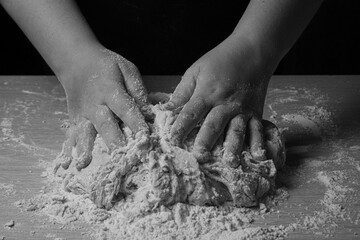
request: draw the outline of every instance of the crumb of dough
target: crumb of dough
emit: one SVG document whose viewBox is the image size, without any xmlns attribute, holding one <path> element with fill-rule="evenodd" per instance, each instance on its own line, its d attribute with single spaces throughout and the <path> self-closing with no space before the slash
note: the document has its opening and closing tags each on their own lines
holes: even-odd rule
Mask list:
<svg viewBox="0 0 360 240">
<path fill-rule="evenodd" d="M 8 228 L 13 228 L 15 225 L 15 221 L 14 220 L 11 220 L 3 225 L 5 226 L 3 227 Z"/>
</svg>

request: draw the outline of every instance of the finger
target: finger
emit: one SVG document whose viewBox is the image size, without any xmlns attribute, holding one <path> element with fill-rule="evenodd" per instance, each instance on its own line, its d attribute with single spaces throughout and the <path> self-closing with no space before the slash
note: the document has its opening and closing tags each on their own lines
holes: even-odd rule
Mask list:
<svg viewBox="0 0 360 240">
<path fill-rule="evenodd" d="M 124 64 L 119 63 L 119 67 L 123 73 L 125 86 L 128 91 L 128 92 L 134 99 L 138 105 L 143 106 L 147 105 L 149 101 L 147 91 L 143 83 L 141 75 L 138 69 L 134 64 L 130 62 L 125 59 L 122 60 L 127 62 Z"/>
<path fill-rule="evenodd" d="M 264 130 L 265 140 L 265 147 L 266 151 L 267 159 L 272 159 L 275 165 L 276 169 L 278 169 L 282 168 L 284 164 L 286 159 L 285 148 L 283 140 L 280 132 L 276 126 L 276 125 L 269 121 L 265 120 L 262 121 L 262 122 Z"/>
<path fill-rule="evenodd" d="M 250 151 L 254 159 L 255 160 L 259 161 L 266 160 L 266 154 L 264 148 L 264 144 L 263 127 L 260 120 L 257 119 L 259 118 L 253 117 L 249 120 L 248 126 L 249 132 L 249 141 Z"/>
<path fill-rule="evenodd" d="M 228 129 L 226 135 L 224 145 L 224 150 L 223 161 L 231 167 L 236 168 L 240 165 L 240 157 L 243 150 L 244 142 L 246 131 L 246 127 L 249 117 L 245 115 L 241 114 L 240 114 L 236 116 L 230 121 Z"/>
<path fill-rule="evenodd" d="M 78 133 L 76 143 L 77 156 L 76 161 L 76 169 L 79 171 L 85 168 L 91 163 L 92 159 L 92 151 L 94 146 L 94 142 L 96 137 L 96 131 L 92 123 L 88 120 L 84 120 L 80 122 L 77 133 Z"/>
<path fill-rule="evenodd" d="M 73 159 L 72 154 L 73 147 L 75 146 L 75 132 L 71 127 L 69 130 L 69 135 L 67 139 L 64 143 L 63 148 L 63 152 L 61 165 L 63 169 L 68 169 Z"/>
<path fill-rule="evenodd" d="M 194 146 L 193 153 L 199 162 L 205 162 L 210 159 L 206 159 L 211 150 L 221 134 L 224 130 L 229 121 L 233 116 L 233 109 L 227 106 L 220 105 L 213 108 L 206 117 L 199 131 L 195 140 Z"/>
<path fill-rule="evenodd" d="M 223 146 L 225 138 L 225 134 L 224 134 L 226 130 L 226 126 L 225 129 L 220 135 L 215 143 L 213 147 L 213 151 L 214 150 L 217 148 L 223 148 Z"/>
<path fill-rule="evenodd" d="M 209 110 L 210 106 L 206 104 L 204 99 L 199 97 L 194 97 L 194 95 L 184 107 L 176 119 L 171 129 L 172 143 L 176 145 L 180 145 L 193 128 L 201 121 Z"/>
<path fill-rule="evenodd" d="M 125 145 L 125 138 L 119 126 L 118 122 L 114 117 L 113 113 L 111 111 L 108 107 L 104 105 L 99 105 L 101 106 L 98 106 L 92 120 L 96 130 L 100 135 L 103 139 L 106 145 L 110 150 L 111 152 L 115 149 L 117 148 Z"/>
<path fill-rule="evenodd" d="M 163 109 L 172 111 L 182 107 L 183 106 L 189 101 L 195 89 L 196 83 L 194 77 L 190 73 L 186 72 L 179 83 L 171 96 L 169 101 L 165 104 L 163 105 Z"/>
<path fill-rule="evenodd" d="M 149 132 L 149 128 L 145 121 L 145 119 L 133 98 L 123 89 L 117 87 L 114 92 L 107 97 L 107 105 L 132 131 L 134 133 L 141 132 L 139 131 Z"/>
<path fill-rule="evenodd" d="M 170 99 L 170 95 L 169 93 L 159 92 L 152 92 L 148 94 L 149 100 L 149 102 L 154 105 L 160 103 L 164 104 L 168 102 Z"/>
</svg>

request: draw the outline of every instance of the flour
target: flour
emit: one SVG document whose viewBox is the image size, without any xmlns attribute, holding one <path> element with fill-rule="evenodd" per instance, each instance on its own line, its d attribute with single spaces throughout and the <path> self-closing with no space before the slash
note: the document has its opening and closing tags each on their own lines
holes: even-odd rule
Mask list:
<svg viewBox="0 0 360 240">
<path fill-rule="evenodd" d="M 317 136 L 321 136 L 321 131 L 320 129 L 315 122 L 310 119 L 309 118 L 309 117 L 298 114 L 285 114 L 281 116 L 281 117 L 283 121 L 292 122 L 299 125 L 304 128 L 304 129 L 310 133 L 312 133 Z"/>
<path fill-rule="evenodd" d="M 3 137 L 0 140 L 3 141 L 13 141 L 18 143 L 22 143 L 24 137 L 23 135 L 19 136 L 19 137 L 15 135 L 13 130 L 12 128 L 13 122 L 12 124 L 13 120 L 12 118 L 3 118 L 0 124 L 1 129 Z"/>
<path fill-rule="evenodd" d="M 265 196 L 273 188 L 276 171 L 276 167 L 281 168 L 285 159 L 284 147 L 281 141 L 279 132 L 275 128 L 264 129 L 267 137 L 265 146 L 270 160 L 262 161 L 255 161 L 249 152 L 244 152 L 240 162 L 240 167 L 234 168 L 227 165 L 222 156 L 222 149 L 216 148 L 219 152 L 213 154 L 212 159 L 208 159 L 209 163 L 200 165 L 195 158 L 189 151 L 170 144 L 170 128 L 176 117 L 171 111 L 161 111 L 161 105 L 154 105 L 151 110 L 156 116 L 152 127 L 152 134 L 149 139 L 143 134 L 139 133 L 134 138 L 128 128 L 123 128 L 128 140 L 127 146 L 116 150 L 109 156 L 106 149 L 95 148 L 101 156 L 95 156 L 90 167 L 79 173 L 75 164 L 68 165 L 62 154 L 57 160 L 55 171 L 58 177 L 63 181 L 65 190 L 76 194 L 87 195 L 98 207 L 109 209 L 121 201 L 134 206 L 137 211 L 142 212 L 149 211 L 161 205 L 169 206 L 179 202 L 197 205 L 221 205 L 230 200 L 234 206 L 256 206 L 261 198 Z M 185 141 L 184 148 L 191 150 L 192 145 Z M 101 137 L 96 141 L 101 142 Z M 74 158 L 78 157 L 75 152 Z M 100 142 L 99 146 L 103 146 Z"/>
<path fill-rule="evenodd" d="M 329 97 L 325 94 L 316 89 L 301 89 L 292 87 L 284 89 L 273 89 L 269 91 L 268 96 L 271 100 L 267 106 L 270 111 L 270 118 L 280 127 L 286 126 L 288 135 L 294 134 L 294 138 L 299 139 L 303 139 L 299 135 L 304 133 L 314 139 L 318 138 L 323 141 L 316 144 L 297 146 L 287 149 L 291 156 L 300 156 L 301 162 L 299 162 L 295 172 L 291 172 L 289 168 L 287 169 L 289 176 L 293 174 L 297 175 L 296 183 L 293 183 L 296 191 L 301 191 L 302 188 L 307 189 L 308 185 L 319 187 L 319 192 L 315 193 L 315 196 L 308 196 L 311 200 L 311 204 L 305 203 L 306 208 L 298 207 L 304 211 L 297 218 L 298 222 L 293 226 L 300 231 L 305 232 L 324 237 L 331 237 L 339 230 L 339 226 L 345 223 L 357 224 L 356 220 L 357 212 L 353 212 L 353 204 L 358 203 L 358 195 L 356 195 L 354 189 L 358 188 L 359 184 L 358 175 L 360 164 L 357 157 L 360 147 L 350 142 L 358 142 L 358 137 L 354 133 L 359 131 L 354 129 L 347 138 L 343 137 L 346 141 L 335 138 L 338 128 L 333 119 L 334 115 L 330 110 L 334 107 L 329 104 Z M 316 157 L 318 150 L 322 156 Z M 319 199 L 316 198 L 318 193 Z"/>
<path fill-rule="evenodd" d="M 353 190 L 343 185 L 342 182 L 344 181 L 345 173 L 342 171 L 333 171 L 329 172 L 319 171 L 317 174 L 317 178 L 322 184 L 326 186 L 326 189 L 324 197 L 321 202 L 323 209 L 322 211 L 315 211 L 312 216 L 305 216 L 302 223 L 302 228 L 321 231 L 322 234 L 326 236 L 331 236 L 331 234 L 338 225 L 337 225 L 336 221 L 342 220 L 344 221 L 348 220 L 347 214 L 343 206 L 339 203 L 344 201 L 347 195 L 351 193 Z"/>
<path fill-rule="evenodd" d="M 14 220 L 10 220 L 10 221 L 4 224 L 4 226 L 6 229 L 10 229 L 14 227 L 15 227 L 15 221 Z"/>
<path fill-rule="evenodd" d="M 273 89 L 268 92 L 268 99 L 272 99 L 267 106 L 270 112 L 270 119 L 276 124 L 285 123 L 294 124 L 302 129 L 307 134 L 323 138 L 329 136 L 334 136 L 336 130 L 336 126 L 332 120 L 332 114 L 329 110 L 327 103 L 329 101 L 329 97 L 316 89 L 311 89 L 301 88 L 299 89 L 290 88 L 286 89 Z M 300 101 L 302 106 L 298 106 Z M 289 109 L 293 108 L 292 111 Z"/>
<path fill-rule="evenodd" d="M 91 224 L 94 230 L 92 236 L 96 239 L 123 239 L 127 240 L 138 239 L 225 239 L 275 239 L 284 238 L 288 233 L 294 229 L 293 225 L 283 226 L 254 227 L 252 225 L 256 218 L 261 214 L 257 209 L 241 208 L 230 206 L 211 207 L 209 206 L 197 206 L 180 203 L 175 204 L 169 207 L 162 206 L 150 212 L 142 214 L 138 216 L 134 216 L 132 211 L 127 211 L 126 206 L 117 206 L 110 210 L 100 209 L 95 206 L 89 199 L 66 192 L 59 188 L 53 188 L 57 185 L 47 188 L 44 193 L 30 200 L 22 201 L 15 203 L 21 208 L 29 212 L 38 212 L 48 215 L 50 223 L 56 223 L 66 225 L 70 225 L 80 220 Z M 280 195 L 276 195 L 279 199 L 286 200 Z M 285 194 L 284 190 L 278 193 Z"/>
<path fill-rule="evenodd" d="M 37 215 L 46 216 L 46 220 L 41 220 L 40 229 L 29 232 L 28 238 L 42 239 L 42 231 L 56 233 L 45 235 L 51 240 L 61 235 L 67 240 L 66 231 L 75 230 L 78 238 L 115 239 L 171 239 L 172 235 L 176 239 L 281 239 L 294 230 L 301 234 L 290 236 L 295 238 L 305 233 L 321 239 L 335 235 L 338 240 L 347 227 L 351 235 L 345 235 L 352 240 L 359 238 L 358 226 L 360 222 L 360 213 L 357 207 L 359 196 L 358 191 L 360 184 L 359 172 L 360 167 L 359 156 L 360 150 L 358 133 L 359 129 L 350 129 L 348 138 L 327 139 L 316 144 L 298 145 L 290 145 L 289 163 L 282 172 L 276 172 L 280 183 L 284 183 L 290 188 L 279 188 L 263 199 L 259 199 L 259 207 L 247 208 L 233 206 L 227 202 L 221 206 L 197 206 L 184 203 L 177 203 L 167 206 L 161 205 L 150 211 L 139 212 L 120 201 L 108 210 L 97 207 L 91 199 L 89 194 L 79 195 L 65 191 L 62 179 L 53 174 L 53 165 L 41 160 L 41 167 L 47 169 L 42 175 L 46 186 L 42 188 L 36 196 L 30 199 L 18 201 L 14 204 L 24 211 L 23 215 L 35 220 L 41 219 Z M 296 134 L 304 132 L 303 121 L 288 121 L 281 116 L 291 114 L 305 118 L 322 134 L 335 129 L 331 119 L 336 116 L 336 112 L 332 113 L 327 102 L 328 98 L 324 93 L 310 89 L 284 88 L 286 89 L 269 89 L 268 95 L 271 99 L 268 107 L 272 106 L 271 115 L 278 126 Z M 0 141 L 4 137 L 3 128 L 8 137 L 4 145 L 15 146 L 20 149 L 29 149 L 31 154 L 36 154 L 39 150 L 38 145 L 25 146 L 23 141 L 14 141 L 24 133 L 24 129 L 19 129 L 15 126 L 27 126 L 24 121 L 29 118 L 33 127 L 35 122 L 27 115 L 36 111 L 34 106 L 27 111 L 22 102 L 8 103 L 4 102 L 3 117 L 0 121 Z M 5 200 L 24 198 L 23 192 L 14 190 L 20 183 L 15 181 L 0 184 L 0 197 Z M 8 232 L 4 228 L 4 224 L 12 218 L 4 218 L 0 228 L 0 238 L 12 239 L 12 236 L 4 236 L 17 231 L 25 232 L 21 219 L 14 216 L 16 226 Z M 97 138 L 94 151 L 94 159 L 105 157 L 105 161 L 112 161 L 102 140 Z M 101 167 L 101 161 L 94 161 L 89 167 L 97 168 Z M 29 105 L 41 96 L 27 93 L 31 98 Z M 65 106 L 48 111 L 59 117 L 54 110 L 65 111 Z M 40 159 L 49 159 L 50 154 L 48 150 Z M 80 223 L 89 223 L 90 228 L 79 227 Z M 70 124 L 65 120 L 62 128 L 67 128 Z M 35 106 L 46 106 L 40 102 L 35 102 Z M 284 225 L 278 225 L 278 217 L 281 221 Z M 85 175 L 86 168 L 79 173 Z M 191 146 L 183 146 L 190 151 Z M 314 191 L 316 196 L 311 196 Z M 301 136 L 295 136 L 301 140 Z"/>
<path fill-rule="evenodd" d="M 358 166 L 358 160 L 357 155 L 348 150 L 346 146 L 349 143 L 336 140 L 325 144 L 317 145 L 316 148 L 320 148 L 329 152 L 329 156 L 325 157 L 323 156 L 312 159 L 306 159 L 301 171 L 313 177 L 309 177 L 307 184 L 318 185 L 321 198 L 311 203 L 317 206 L 313 211 L 301 217 L 297 223 L 296 228 L 324 237 L 332 237 L 339 230 L 339 226 L 345 223 L 357 225 L 357 216 L 360 213 L 354 207 L 358 201 L 358 194 L 356 190 L 359 186 L 357 166 Z M 358 151 L 356 146 L 352 146 L 352 151 Z M 309 151 L 315 151 L 312 147 Z M 358 234 L 356 231 L 352 234 Z M 351 228 L 347 231 L 351 232 Z"/>
<path fill-rule="evenodd" d="M 169 140 L 170 127 L 176 117 L 169 111 L 162 111 L 159 104 L 151 107 L 156 116 L 152 125 L 152 134 L 149 138 L 141 133 L 134 137 L 128 128 L 123 128 L 128 141 L 127 147 L 115 150 L 111 155 L 100 137 L 96 138 L 92 164 L 79 172 L 74 164 L 63 167 L 64 162 L 61 153 L 55 162 L 55 175 L 53 166 L 48 166 L 46 174 L 48 185 L 48 189 L 43 189 L 43 193 L 27 201 L 19 201 L 15 204 L 26 212 L 41 212 L 49 216 L 49 221 L 66 225 L 81 220 L 96 226 L 95 238 L 101 239 L 239 239 L 270 239 L 286 235 L 292 228 L 288 226 L 251 227 L 251 224 L 260 213 L 264 214 L 268 211 L 264 203 L 269 202 L 267 196 L 272 191 L 274 196 L 279 193 L 274 189 L 277 168 L 281 168 L 284 164 L 285 158 L 284 147 L 279 131 L 273 128 L 265 129 L 265 146 L 269 160 L 255 161 L 249 152 L 243 152 L 240 166 L 234 169 L 223 162 L 221 147 L 216 147 L 212 157 L 208 163 L 200 165 L 190 152 L 193 140 L 185 141 L 183 148 L 172 146 Z M 263 201 L 260 211 L 241 207 L 256 206 Z"/>
<path fill-rule="evenodd" d="M 8 197 L 16 194 L 16 192 L 14 184 L 12 184 L 0 183 L 0 195 L 3 196 Z"/>
</svg>

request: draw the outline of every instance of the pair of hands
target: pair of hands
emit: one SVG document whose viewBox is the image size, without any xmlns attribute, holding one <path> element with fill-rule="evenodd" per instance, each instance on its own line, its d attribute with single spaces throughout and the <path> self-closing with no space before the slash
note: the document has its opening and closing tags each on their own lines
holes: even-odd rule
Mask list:
<svg viewBox="0 0 360 240">
<path fill-rule="evenodd" d="M 214 145 L 219 138 L 223 139 L 224 153 L 224 158 L 231 166 L 236 167 L 244 145 L 245 133 L 249 139 L 248 144 L 254 157 L 260 160 L 265 158 L 263 150 L 264 146 L 263 131 L 261 121 L 263 108 L 268 82 L 274 69 L 273 64 L 267 64 L 253 45 L 249 41 L 240 40 L 234 36 L 230 37 L 200 58 L 187 70 L 168 103 L 164 105 L 164 109 L 180 112 L 171 130 L 173 143 L 181 146 L 182 142 L 197 124 L 204 120 L 198 133 L 194 145 L 193 153 L 200 163 L 206 161 Z M 100 50 L 92 60 L 87 62 L 73 74 L 59 77 L 67 93 L 70 127 L 63 151 L 65 161 L 61 164 L 66 170 L 72 161 L 72 150 L 75 146 L 78 156 L 75 163 L 78 170 L 85 168 L 91 163 L 93 147 L 96 133 L 100 134 L 111 151 L 126 144 L 124 136 L 118 124 L 119 119 L 135 133 L 140 134 L 149 134 L 149 129 L 141 112 L 141 108 L 148 104 L 147 93 L 142 83 L 141 76 L 136 66 L 119 55 L 108 50 Z"/>
</svg>

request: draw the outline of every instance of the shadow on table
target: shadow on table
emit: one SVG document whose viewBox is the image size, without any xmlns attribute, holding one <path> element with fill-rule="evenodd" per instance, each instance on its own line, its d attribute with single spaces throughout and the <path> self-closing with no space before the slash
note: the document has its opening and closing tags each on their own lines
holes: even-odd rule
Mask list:
<svg viewBox="0 0 360 240">
<path fill-rule="evenodd" d="M 320 136 L 312 134 L 307 134 L 299 129 L 289 133 L 285 133 L 286 149 L 287 149 L 286 158 L 287 159 L 285 168 L 283 170 L 279 175 L 279 184 L 287 187 L 291 189 L 297 180 L 296 173 L 303 164 L 311 158 L 315 158 L 320 156 L 325 157 L 329 154 L 333 154 L 336 149 L 331 149 L 331 145 L 338 143 L 345 146 L 350 145 L 360 145 L 360 93 L 359 95 L 348 97 L 340 102 L 332 104 L 331 121 L 324 123 L 322 127 L 324 129 L 324 133 Z M 328 145 L 329 147 L 328 152 L 326 151 Z M 319 148 L 316 147 L 318 144 Z"/>
</svg>

